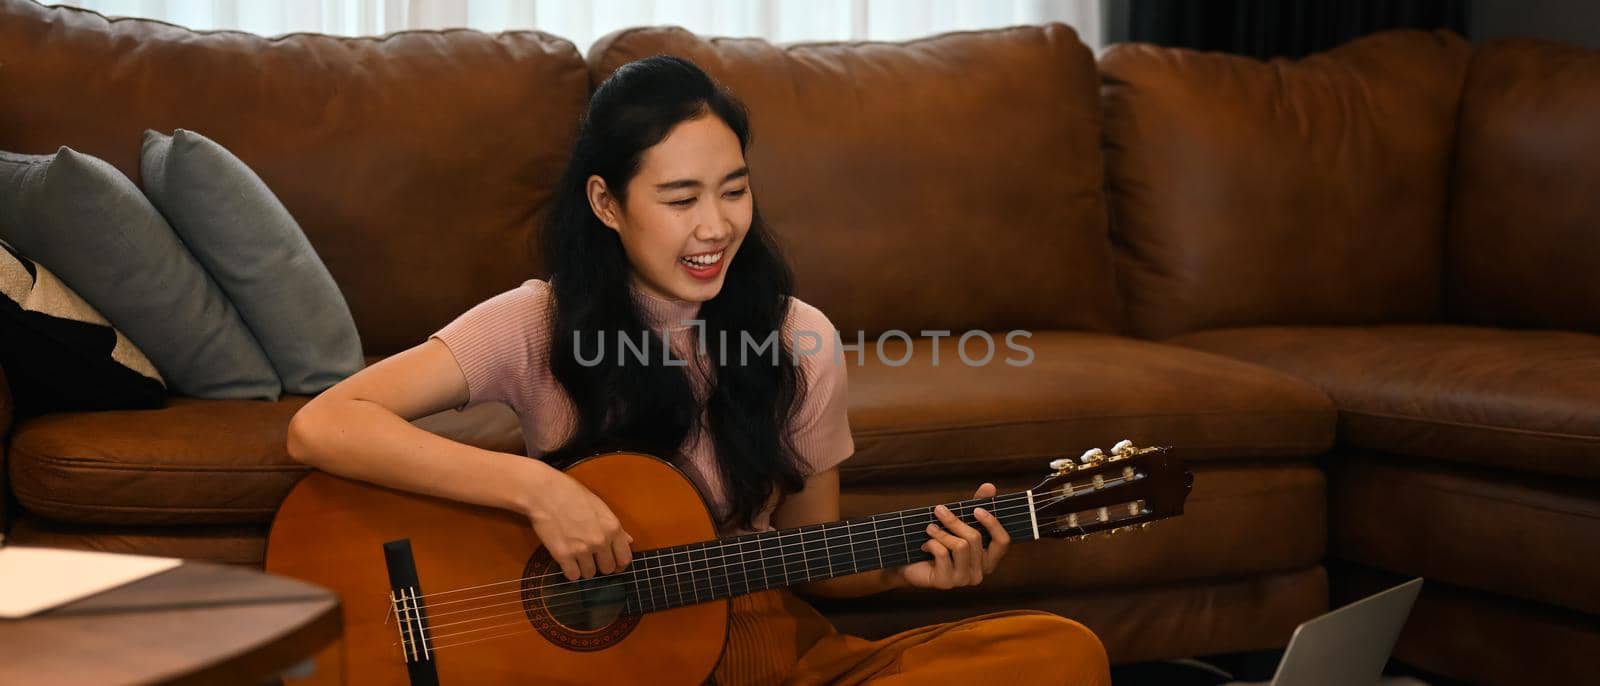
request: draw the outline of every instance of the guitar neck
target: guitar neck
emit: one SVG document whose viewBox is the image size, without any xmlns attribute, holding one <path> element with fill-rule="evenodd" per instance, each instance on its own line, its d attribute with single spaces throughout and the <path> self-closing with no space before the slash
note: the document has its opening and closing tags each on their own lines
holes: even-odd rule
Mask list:
<svg viewBox="0 0 1600 686">
<path fill-rule="evenodd" d="M 929 538 L 926 526 L 939 520 L 930 506 L 790 529 L 763 532 L 636 553 L 626 574 L 629 584 L 628 612 L 645 613 L 933 559 L 921 547 Z M 986 527 L 977 521 L 973 511 L 978 508 L 994 513 L 1014 542 L 1038 539 L 1033 493 L 1027 491 L 944 504 L 962 521 L 980 531 L 986 544 L 990 537 Z"/>
</svg>

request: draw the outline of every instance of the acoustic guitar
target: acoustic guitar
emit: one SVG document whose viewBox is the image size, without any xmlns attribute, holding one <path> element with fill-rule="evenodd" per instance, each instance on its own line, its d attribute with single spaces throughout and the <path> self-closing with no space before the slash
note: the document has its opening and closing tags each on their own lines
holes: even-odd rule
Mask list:
<svg viewBox="0 0 1600 686">
<path fill-rule="evenodd" d="M 326 651 L 308 683 L 463 685 L 547 683 L 702 683 L 718 663 L 726 640 L 730 597 L 925 560 L 926 525 L 937 520 L 930 506 L 796 528 L 717 538 L 710 511 L 690 481 L 670 463 L 647 455 L 618 452 L 587 458 L 565 470 L 606 502 L 635 541 L 632 562 L 626 569 L 577 581 L 568 581 L 537 539 L 527 519 L 511 512 L 407 493 L 314 471 L 298 483 L 281 507 L 270 531 L 266 568 L 271 572 L 310 581 L 336 591 L 342 600 L 343 649 Z M 1077 461 L 1062 458 L 1051 463 L 1053 473 L 1029 490 L 945 504 L 955 515 L 984 532 L 971 513 L 980 506 L 995 514 L 1015 542 L 1073 537 L 1137 527 L 1180 514 L 1193 477 L 1163 448 L 1135 448 L 1125 440 L 1108 453 L 1093 449 Z"/>
</svg>

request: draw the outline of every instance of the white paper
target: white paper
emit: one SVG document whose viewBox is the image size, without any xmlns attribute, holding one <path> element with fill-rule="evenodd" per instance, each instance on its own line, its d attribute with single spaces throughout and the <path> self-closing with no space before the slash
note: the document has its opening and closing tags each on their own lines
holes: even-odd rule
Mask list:
<svg viewBox="0 0 1600 686">
<path fill-rule="evenodd" d="M 13 619 L 24 617 L 173 568 L 182 563 L 181 559 L 49 548 L 6 546 L 0 548 L 0 618 Z"/>
</svg>

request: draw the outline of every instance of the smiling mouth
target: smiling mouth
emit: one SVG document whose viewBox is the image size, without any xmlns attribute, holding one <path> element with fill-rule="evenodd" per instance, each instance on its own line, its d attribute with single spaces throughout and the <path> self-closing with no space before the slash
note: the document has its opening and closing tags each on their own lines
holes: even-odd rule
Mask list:
<svg viewBox="0 0 1600 686">
<path fill-rule="evenodd" d="M 680 257 L 679 262 L 692 269 L 699 270 L 707 269 L 720 263 L 726 254 L 726 249 L 715 252 L 698 255 Z"/>
</svg>

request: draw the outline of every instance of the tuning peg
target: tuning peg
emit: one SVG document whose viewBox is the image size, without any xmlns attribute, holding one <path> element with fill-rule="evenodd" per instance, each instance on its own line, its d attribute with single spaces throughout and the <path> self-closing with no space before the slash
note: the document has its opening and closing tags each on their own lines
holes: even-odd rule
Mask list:
<svg viewBox="0 0 1600 686">
<path fill-rule="evenodd" d="M 1095 448 L 1086 451 L 1080 456 L 1079 461 L 1082 465 L 1089 466 L 1097 465 L 1104 461 L 1105 457 L 1104 453 L 1101 449 Z"/>
<path fill-rule="evenodd" d="M 1129 458 L 1137 453 L 1137 448 L 1135 448 L 1130 440 L 1123 440 L 1113 446 L 1108 461 L 1114 462 Z"/>
<path fill-rule="evenodd" d="M 1049 463 L 1049 468 L 1054 471 L 1059 475 L 1063 475 L 1071 473 L 1076 467 L 1073 461 L 1069 458 L 1061 458 L 1053 460 Z"/>
</svg>

